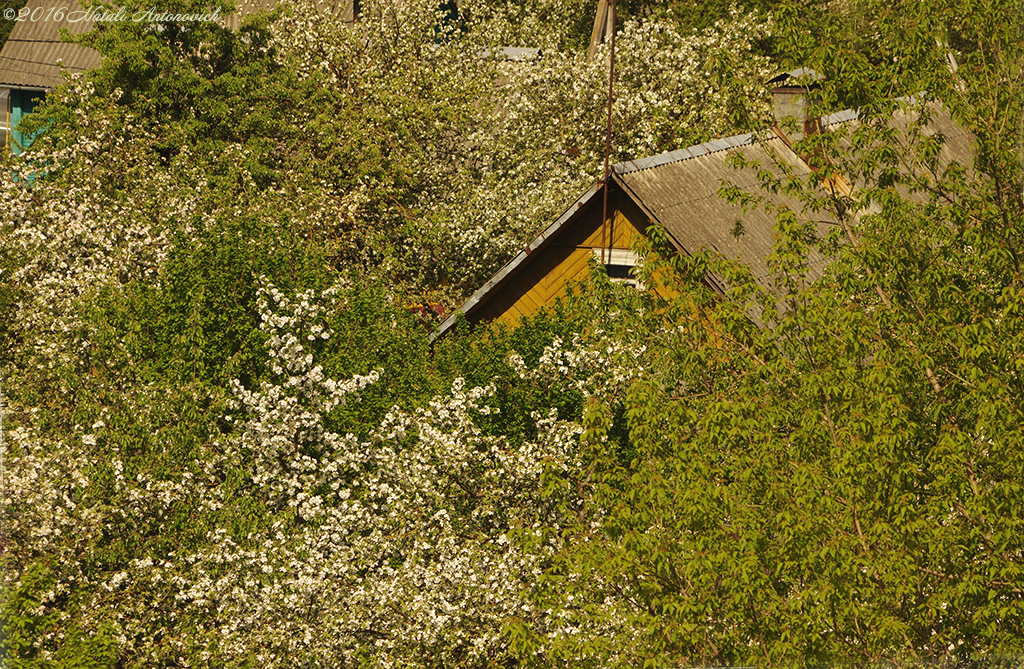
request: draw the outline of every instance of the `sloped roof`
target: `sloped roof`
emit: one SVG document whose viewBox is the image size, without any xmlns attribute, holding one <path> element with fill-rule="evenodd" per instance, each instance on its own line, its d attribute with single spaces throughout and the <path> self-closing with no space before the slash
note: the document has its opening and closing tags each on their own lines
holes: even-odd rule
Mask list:
<svg viewBox="0 0 1024 669">
<path fill-rule="evenodd" d="M 740 149 L 746 159 L 767 167 L 779 162 L 787 164 L 796 176 L 805 176 L 811 171 L 780 137 L 773 134 L 759 140 L 750 134 L 717 140 L 683 150 L 619 165 L 616 170 L 619 180 L 637 203 L 668 232 L 679 250 L 692 255 L 704 250 L 711 250 L 751 268 L 756 281 L 772 292 L 778 292 L 772 282 L 768 263 L 775 241 L 776 216 L 757 207 L 744 212 L 741 207 L 719 197 L 718 192 L 723 184 L 730 184 L 763 197 L 774 206 L 800 211 L 804 208 L 799 201 L 786 195 L 763 192 L 756 168 L 735 169 L 727 158 Z M 808 259 L 810 281 L 817 279 L 828 262 L 826 257 L 812 250 Z M 707 278 L 723 292 L 727 287 L 721 278 L 712 276 Z"/>
<path fill-rule="evenodd" d="M 70 72 L 80 72 L 100 66 L 101 56 L 95 51 L 75 44 L 63 43 L 60 38 L 60 29 L 66 29 L 73 34 L 82 34 L 92 29 L 94 23 L 75 0 L 29 0 L 22 15 L 25 19 L 16 22 L 0 54 L 0 86 L 36 88 L 42 89 L 53 88 L 63 83 L 59 61 Z M 236 13 L 222 19 L 226 26 L 237 29 L 240 23 L 239 16 L 275 9 L 279 0 L 238 0 Z M 339 15 L 343 21 L 351 22 L 353 18 L 353 0 L 323 0 L 317 3 L 321 11 Z"/>
<path fill-rule="evenodd" d="M 804 208 L 801 202 L 783 194 L 764 192 L 756 168 L 735 169 L 728 161 L 730 155 L 741 150 L 747 160 L 765 166 L 785 164 L 797 177 L 809 174 L 810 168 L 776 132 L 758 136 L 747 134 L 721 139 L 646 158 L 616 164 L 612 168 L 612 178 L 652 220 L 662 224 L 680 251 L 691 254 L 710 249 L 751 269 L 756 281 L 770 291 L 779 294 L 767 262 L 774 248 L 776 217 L 757 206 L 745 212 L 740 207 L 717 196 L 722 184 L 730 184 L 758 195 L 775 208 L 786 207 L 800 213 Z M 440 336 L 454 324 L 457 313 L 470 314 L 557 236 L 602 189 L 600 181 L 580 197 L 563 214 L 441 324 L 433 337 Z M 970 169 L 974 152 L 972 139 L 936 101 L 927 105 L 933 114 L 925 132 L 944 136 L 938 157 L 941 167 L 956 161 Z M 900 110 L 886 122 L 904 142 L 907 138 L 907 131 L 918 112 L 910 108 Z M 856 110 L 847 110 L 822 117 L 822 125 L 829 130 L 841 125 L 854 128 L 861 118 Z M 821 276 L 830 260 L 814 249 L 810 250 L 805 281 L 812 282 Z M 709 276 L 708 281 L 721 291 L 728 289 L 721 277 Z M 825 234 L 829 221 L 819 222 L 819 234 Z M 839 146 L 849 147 L 851 141 L 845 136 Z M 914 106 L 918 100 L 910 98 L 901 101 Z M 735 234 L 739 222 L 743 234 Z M 864 185 L 854 182 L 853 189 Z"/>
<path fill-rule="evenodd" d="M 758 282 L 773 291 L 766 259 L 773 249 L 775 218 L 758 209 L 744 213 L 741 208 L 720 198 L 717 191 L 725 182 L 753 192 L 762 192 L 755 169 L 737 170 L 728 164 L 728 156 L 740 148 L 748 158 L 769 166 L 778 158 L 790 163 L 798 174 L 806 174 L 810 170 L 777 135 L 759 139 L 755 135 L 747 134 L 702 143 L 683 149 L 612 165 L 612 178 L 654 221 L 662 223 L 680 251 L 692 254 L 708 248 L 751 267 Z M 603 185 L 598 182 L 579 198 L 555 221 L 468 299 L 458 310 L 443 321 L 432 337 L 438 337 L 453 326 L 458 313 L 469 314 L 493 293 L 575 219 L 589 202 L 602 192 Z M 827 258 L 812 255 L 809 281 L 817 278 L 827 263 Z M 784 204 L 798 211 L 802 209 L 799 203 L 783 196 L 766 196 L 776 204 Z M 733 235 L 736 220 L 742 220 L 743 235 Z M 716 277 L 708 277 L 721 291 L 725 289 L 724 281 Z"/>
<path fill-rule="evenodd" d="M 448 316 L 431 336 L 432 341 L 454 325 L 458 313 L 466 314 L 504 284 L 506 279 L 511 276 L 531 257 L 538 253 L 568 225 L 591 199 L 603 189 L 600 182 L 593 186 L 579 198 L 553 223 L 549 226 L 480 288 L 464 302 L 457 311 Z"/>
<path fill-rule="evenodd" d="M 943 140 L 935 156 L 939 173 L 955 161 L 972 173 L 975 153 L 975 137 L 956 122 L 951 115 L 938 101 L 924 101 L 918 96 L 910 96 L 897 101 L 904 104 L 885 120 L 885 125 L 893 131 L 893 140 L 899 145 L 905 147 L 912 139 L 912 127 L 918 121 L 921 111 L 925 110 L 929 115 L 927 125 L 920 129 L 925 136 L 932 137 L 941 136 Z M 854 130 L 862 120 L 855 112 L 845 111 L 825 118 L 826 125 L 845 123 L 850 130 Z M 899 188 L 901 195 L 913 201 L 921 200 L 921 195 L 910 195 L 902 184 Z M 851 139 L 849 135 L 840 139 L 839 144 L 840 148 L 848 150 L 851 146 Z M 866 185 L 862 178 L 852 182 L 853 188 L 860 188 Z M 920 170 L 925 166 L 919 165 L 915 169 Z"/>
<path fill-rule="evenodd" d="M 59 29 L 66 29 L 73 34 L 81 34 L 90 30 L 93 24 L 92 20 L 85 20 L 86 14 L 75 0 L 35 0 L 26 4 L 25 20 L 17 21 L 0 54 L 0 85 L 15 87 L 50 88 L 63 83 L 58 62 L 63 62 L 64 67 L 73 72 L 81 72 L 99 65 L 101 56 L 95 51 L 73 44 L 61 43 Z M 62 20 L 54 20 L 57 15 Z"/>
</svg>

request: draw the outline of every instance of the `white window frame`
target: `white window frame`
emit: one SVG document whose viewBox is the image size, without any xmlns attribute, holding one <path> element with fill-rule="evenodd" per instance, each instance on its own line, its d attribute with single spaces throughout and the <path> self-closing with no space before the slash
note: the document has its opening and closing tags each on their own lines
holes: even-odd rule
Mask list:
<svg viewBox="0 0 1024 669">
<path fill-rule="evenodd" d="M 606 273 L 612 266 L 616 267 L 627 268 L 630 273 L 639 265 L 639 256 L 634 252 L 630 250 L 613 248 L 604 250 L 605 264 Z M 640 290 L 645 290 L 645 286 L 642 281 L 635 277 L 614 277 L 609 276 L 610 281 L 621 284 Z M 592 248 L 592 255 L 600 262 L 603 251 L 599 248 Z"/>
</svg>

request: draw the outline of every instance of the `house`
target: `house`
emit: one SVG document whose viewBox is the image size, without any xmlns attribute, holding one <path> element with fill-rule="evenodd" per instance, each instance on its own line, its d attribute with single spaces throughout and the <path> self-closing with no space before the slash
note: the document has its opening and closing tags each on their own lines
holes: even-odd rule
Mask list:
<svg viewBox="0 0 1024 669">
<path fill-rule="evenodd" d="M 0 120 L 4 143 L 20 154 L 32 141 L 17 131 L 17 125 L 24 116 L 32 112 L 45 93 L 63 82 L 61 68 L 76 74 L 99 66 L 102 56 L 91 49 L 61 41 L 60 32 L 63 28 L 75 36 L 93 29 L 95 13 L 83 11 L 77 0 L 29 0 L 25 7 L 19 11 L 15 24 L 0 54 Z M 320 12 L 338 17 L 346 26 L 351 26 L 360 15 L 360 0 L 318 0 Z M 276 8 L 279 0 L 236 0 L 237 11 L 221 19 L 222 24 L 235 31 L 240 27 L 242 16 Z M 515 60 L 537 57 L 539 49 L 507 47 L 500 49 L 500 56 Z M 458 22 L 460 0 L 441 0 L 439 6 L 449 21 Z M 118 20 L 132 20 L 131 16 Z"/>
<path fill-rule="evenodd" d="M 30 0 L 20 11 L 7 41 L 0 52 L 0 121 L 4 142 L 19 153 L 31 144 L 31 139 L 23 136 L 16 128 L 21 119 L 32 111 L 47 91 L 63 83 L 61 68 L 76 74 L 97 67 L 101 61 L 100 53 L 88 48 L 61 41 L 60 30 L 65 29 L 74 36 L 93 29 L 95 13 L 85 12 L 75 0 Z M 239 0 L 237 12 L 222 19 L 224 25 L 235 30 L 240 26 L 240 17 L 255 12 L 274 9 L 278 0 Z M 358 0 L 326 0 L 322 5 L 322 10 L 339 16 L 349 26 L 358 15 Z"/>
<path fill-rule="evenodd" d="M 94 51 L 74 44 L 60 42 L 60 30 L 65 29 L 74 34 L 82 34 L 92 28 L 92 22 L 74 0 L 33 0 L 22 9 L 0 54 L 0 118 L 5 142 L 18 153 L 32 142 L 16 130 L 19 121 L 33 110 L 46 91 L 62 83 L 61 66 L 72 72 L 82 72 L 100 65 L 100 55 Z"/>
<path fill-rule="evenodd" d="M 763 197 L 772 205 L 802 211 L 802 204 L 782 194 L 763 192 L 755 169 L 735 169 L 728 160 L 737 152 L 763 165 L 783 164 L 798 176 L 808 175 L 812 169 L 791 147 L 807 133 L 826 131 L 840 124 L 857 122 L 857 113 L 849 110 L 821 118 L 807 118 L 809 87 L 793 84 L 817 76 L 807 70 L 797 70 L 772 79 L 776 125 L 764 135 L 747 134 L 724 138 L 655 156 L 616 164 L 611 169 L 607 185 L 597 182 L 521 252 L 491 278 L 440 325 L 433 335 L 435 339 L 451 329 L 459 312 L 470 322 L 494 321 L 511 325 L 564 296 L 568 284 L 586 279 L 591 257 L 604 264 L 610 278 L 628 281 L 636 258 L 630 249 L 634 240 L 653 224 L 663 227 L 676 251 L 690 255 L 709 249 L 750 268 L 756 281 L 767 290 L 777 293 L 768 264 L 775 237 L 776 217 L 758 208 L 744 212 L 741 207 L 718 196 L 721 185 L 730 184 Z M 971 165 L 971 139 L 946 113 L 937 114 L 929 130 L 945 136 L 944 159 Z M 805 281 L 811 282 L 819 278 L 830 260 L 812 249 Z M 723 277 L 707 275 L 704 282 L 714 290 L 722 294 L 728 289 Z M 608 221 L 602 221 L 606 186 Z M 823 220 L 820 232 L 830 226 Z"/>
</svg>

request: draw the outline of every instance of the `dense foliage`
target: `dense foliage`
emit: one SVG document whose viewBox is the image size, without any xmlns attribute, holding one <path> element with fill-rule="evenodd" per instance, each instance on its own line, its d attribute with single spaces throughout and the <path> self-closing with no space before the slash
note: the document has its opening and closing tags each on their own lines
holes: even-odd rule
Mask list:
<svg viewBox="0 0 1024 669">
<path fill-rule="evenodd" d="M 585 61 L 593 2 L 463 2 L 460 22 L 434 3 L 362 2 L 362 22 L 346 29 L 301 0 L 247 21 L 242 28 L 109 23 L 84 40 L 105 54 L 104 66 L 53 91 L 29 122 L 43 132 L 27 153 L 4 157 L 1 263 L 3 649 L 6 666 L 816 666 L 979 659 L 1010 662 L 1024 652 L 1024 459 L 1021 441 L 1024 322 L 1019 253 L 1023 215 L 1021 33 L 1010 3 L 878 2 L 709 5 L 701 16 L 686 2 L 625 3 L 619 40 L 614 160 L 651 154 L 767 124 L 764 83 L 778 54 L 827 74 L 816 101 L 822 112 L 857 105 L 860 118 L 797 145 L 816 170 L 801 177 L 778 165 L 758 165 L 765 190 L 784 190 L 805 206 L 780 210 L 772 265 L 782 296 L 761 291 L 746 269 L 709 253 L 675 256 L 656 229 L 644 251 L 647 294 L 625 289 L 595 270 L 588 286 L 515 328 L 461 327 L 431 346 L 437 305 L 455 306 L 598 175 L 603 156 L 604 55 Z M 973 163 L 950 162 L 932 120 L 949 112 L 976 143 Z M 811 247 L 835 258 L 823 280 L 801 287 Z M 713 295 L 701 281 L 709 270 L 728 279 L 729 295 Z M 766 204 L 724 184 L 721 194 L 755 208 Z M 503 56 L 507 45 L 540 47 L 522 60 Z"/>
</svg>

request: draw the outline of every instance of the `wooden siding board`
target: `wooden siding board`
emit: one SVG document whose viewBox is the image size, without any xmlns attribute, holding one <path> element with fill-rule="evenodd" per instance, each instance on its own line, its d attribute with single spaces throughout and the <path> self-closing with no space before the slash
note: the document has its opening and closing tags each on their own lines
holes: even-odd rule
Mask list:
<svg viewBox="0 0 1024 669">
<path fill-rule="evenodd" d="M 506 306 L 505 309 L 510 309 L 515 307 L 520 304 L 523 297 L 523 292 L 517 283 L 511 281 L 498 293 L 504 300 Z"/>
<path fill-rule="evenodd" d="M 543 297 L 539 292 L 537 283 L 532 276 L 530 281 L 518 281 L 521 288 L 526 288 L 515 305 L 521 312 L 528 313 L 532 313 L 544 305 Z"/>
<path fill-rule="evenodd" d="M 613 241 L 613 247 L 620 248 L 629 249 L 633 243 L 641 234 L 640 232 L 629 218 L 621 212 L 616 212 L 615 237 Z"/>
<path fill-rule="evenodd" d="M 538 289 L 544 298 L 546 303 L 557 290 L 562 282 L 561 276 L 570 281 L 575 271 L 572 261 L 576 254 L 574 253 L 567 262 L 564 262 L 538 281 Z"/>
<path fill-rule="evenodd" d="M 504 322 L 516 321 L 544 307 L 553 305 L 557 299 L 565 294 L 568 283 L 585 281 L 592 250 L 600 248 L 599 206 L 594 205 L 560 235 L 559 241 L 548 246 L 531 262 L 525 266 L 489 298 L 490 304 L 479 312 L 480 319 L 495 319 Z M 612 248 L 628 249 L 641 232 L 634 223 L 635 218 L 646 218 L 634 204 L 629 213 L 614 210 L 615 227 Z M 571 245 L 564 242 L 578 242 Z"/>
<path fill-rule="evenodd" d="M 549 275 L 542 280 L 541 285 L 545 295 L 546 304 L 551 305 L 559 297 L 565 294 L 567 282 L 577 282 L 583 280 L 586 276 L 591 254 L 590 249 L 578 249 L 570 258 Z"/>
<path fill-rule="evenodd" d="M 539 306 L 535 300 L 527 294 L 525 294 L 515 303 L 514 308 L 523 314 L 532 314 L 539 310 Z"/>
<path fill-rule="evenodd" d="M 494 322 L 504 324 L 510 327 L 514 327 L 523 319 L 523 314 L 514 307 L 510 307 L 510 308 L 502 312 L 501 315 L 493 319 Z"/>
<path fill-rule="evenodd" d="M 531 276 L 518 276 L 512 279 L 510 283 L 520 292 L 520 296 L 514 305 L 522 312 L 529 313 L 538 310 L 543 303 L 536 293 L 536 273 Z"/>
</svg>

